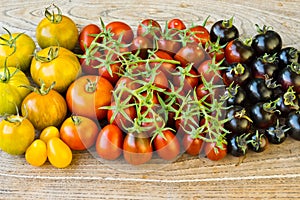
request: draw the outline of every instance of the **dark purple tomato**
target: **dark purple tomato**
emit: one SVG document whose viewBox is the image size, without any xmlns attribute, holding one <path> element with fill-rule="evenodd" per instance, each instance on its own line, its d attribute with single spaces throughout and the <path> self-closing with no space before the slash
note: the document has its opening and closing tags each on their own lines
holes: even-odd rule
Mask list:
<svg viewBox="0 0 300 200">
<path fill-rule="evenodd" d="M 251 101 L 256 102 L 263 101 L 267 101 L 272 99 L 274 95 L 273 88 L 269 87 L 267 84 L 265 79 L 259 78 L 253 78 L 255 79 L 251 79 L 249 83 L 246 85 L 246 89 L 247 95 Z"/>
<path fill-rule="evenodd" d="M 235 135 L 229 139 L 231 140 L 228 141 L 228 152 L 232 155 L 237 157 L 244 156 L 245 156 L 248 150 L 248 134 L 244 134 L 240 135 Z"/>
<path fill-rule="evenodd" d="M 216 42 L 220 37 L 219 45 L 223 45 L 239 37 L 239 32 L 236 26 L 234 25 L 233 24 L 233 18 L 228 19 L 230 20 L 220 20 L 214 23 L 211 28 L 210 33 L 210 39 L 212 42 Z"/>
<path fill-rule="evenodd" d="M 282 69 L 293 63 L 300 63 L 300 53 L 296 48 L 292 47 L 286 47 L 281 49 L 278 55 L 279 65 L 280 68 Z"/>
<path fill-rule="evenodd" d="M 299 94 L 300 94 L 300 64 L 298 63 L 294 63 L 290 65 L 282 70 L 281 71 L 279 74 L 278 79 L 278 83 L 281 84 L 283 89 L 286 90 L 291 86 L 293 86 L 296 93 Z"/>
<path fill-rule="evenodd" d="M 276 125 L 271 126 L 266 129 L 264 134 L 265 134 L 268 139 L 270 143 L 275 144 L 280 144 L 284 142 L 286 140 L 287 136 L 287 131 L 289 130 L 286 125 L 281 125 L 278 120 L 276 124 Z"/>
<path fill-rule="evenodd" d="M 253 125 L 258 128 L 265 129 L 276 124 L 276 122 L 278 118 L 276 114 L 275 109 L 272 103 L 275 103 L 273 102 L 267 103 L 261 102 L 259 102 L 250 107 L 250 117 L 253 121 Z"/>
<path fill-rule="evenodd" d="M 266 55 L 255 58 L 250 66 L 254 77 L 257 78 L 265 78 L 266 75 L 271 78 L 272 78 L 276 79 L 278 75 L 279 70 L 278 63 L 276 55 L 277 54 L 271 55 L 266 54 Z"/>
<path fill-rule="evenodd" d="M 226 100 L 227 106 L 233 105 L 237 105 L 244 106 L 246 101 L 246 93 L 244 89 L 238 85 L 236 85 L 232 87 L 227 87 L 225 91 L 227 98 Z"/>
<path fill-rule="evenodd" d="M 226 60 L 229 64 L 236 63 L 250 63 L 253 59 L 255 56 L 254 49 L 253 51 L 252 47 L 245 42 L 238 38 L 237 39 L 230 41 L 227 45 L 225 49 L 225 56 Z"/>
<path fill-rule="evenodd" d="M 289 114 L 286 122 L 287 127 L 290 128 L 287 132 L 291 137 L 297 140 L 300 140 L 300 111 L 298 110 L 299 111 L 294 111 Z"/>
<path fill-rule="evenodd" d="M 261 152 L 265 150 L 267 148 L 268 144 L 269 144 L 268 139 L 264 134 L 259 132 L 260 131 L 256 131 L 256 133 L 250 135 L 248 139 L 248 145 L 249 149 L 250 149 L 255 152 Z"/>
<path fill-rule="evenodd" d="M 287 91 L 279 96 L 279 100 L 276 104 L 277 108 L 281 113 L 279 114 L 283 117 L 287 117 L 287 116 L 291 111 L 295 110 L 299 110 L 299 105 L 300 107 L 299 101 L 299 97 L 296 95 L 294 89 L 293 91 L 293 87 L 289 87 Z"/>
<path fill-rule="evenodd" d="M 251 70 L 246 64 L 238 63 L 232 63 L 234 64 L 230 64 L 225 70 L 223 74 L 223 80 L 225 85 L 228 86 L 233 83 L 241 86 L 245 85 L 250 80 L 251 76 Z"/>
</svg>

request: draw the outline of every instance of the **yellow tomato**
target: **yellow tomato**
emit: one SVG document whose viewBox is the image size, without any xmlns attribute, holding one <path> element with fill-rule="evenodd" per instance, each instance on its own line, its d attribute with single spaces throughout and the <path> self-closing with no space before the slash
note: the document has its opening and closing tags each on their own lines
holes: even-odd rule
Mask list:
<svg viewBox="0 0 300 200">
<path fill-rule="evenodd" d="M 46 162 L 47 158 L 47 150 L 46 143 L 43 141 L 39 139 L 36 139 L 27 149 L 25 153 L 25 158 L 27 162 L 33 166 L 41 166 Z"/>
<path fill-rule="evenodd" d="M 40 80 L 43 80 L 46 86 L 49 87 L 54 81 L 55 83 L 54 89 L 61 93 L 65 92 L 69 86 L 81 73 L 81 66 L 77 57 L 74 53 L 69 50 L 65 48 L 56 46 L 53 46 L 40 50 L 32 60 L 30 70 L 31 76 L 33 80 L 36 84 L 41 85 Z"/>
<path fill-rule="evenodd" d="M 24 154 L 29 145 L 32 143 L 35 137 L 35 131 L 34 127 L 31 122 L 27 119 L 17 115 L 13 115 L 9 116 L 0 122 L 0 149 L 1 149 L 9 154 L 15 155 L 19 155 Z"/>
<path fill-rule="evenodd" d="M 49 126 L 44 129 L 42 131 L 40 135 L 40 139 L 46 143 L 49 142 L 47 141 L 53 137 L 55 137 L 59 138 L 60 136 L 60 134 L 58 128 L 54 126 Z"/>
<path fill-rule="evenodd" d="M 69 166 L 72 160 L 72 152 L 68 145 L 64 143 L 61 139 L 56 137 L 52 137 L 52 138 L 48 140 L 47 145 L 47 154 L 49 162 L 55 167 L 60 168 L 64 168 L 68 166 Z"/>
<path fill-rule="evenodd" d="M 73 50 L 77 43 L 78 37 L 79 35 L 78 30 L 76 25 L 72 19 L 62 14 L 60 10 L 57 6 L 53 5 L 46 8 L 45 13 L 45 18 L 42 19 L 38 25 L 36 29 L 36 38 L 39 45 L 42 49 L 51 46 L 57 46 L 64 47 L 70 50 Z M 49 9 L 55 9 L 59 12 L 56 14 L 49 12 Z"/>
<path fill-rule="evenodd" d="M 15 67 L 20 69 L 23 71 L 25 71 L 29 69 L 31 60 L 35 49 L 36 47 L 34 42 L 32 38 L 29 36 L 23 33 L 7 33 L 9 34 L 5 34 L 1 35 L 0 42 L 0 67 L 3 67 L 6 57 L 8 57 L 7 63 L 7 67 Z"/>
</svg>

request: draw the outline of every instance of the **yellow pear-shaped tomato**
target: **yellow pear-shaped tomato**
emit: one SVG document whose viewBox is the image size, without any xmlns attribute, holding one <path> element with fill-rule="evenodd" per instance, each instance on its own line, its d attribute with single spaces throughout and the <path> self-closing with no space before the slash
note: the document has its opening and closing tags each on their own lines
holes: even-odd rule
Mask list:
<svg viewBox="0 0 300 200">
<path fill-rule="evenodd" d="M 9 33 L 1 35 L 0 40 L 0 67 L 3 67 L 6 59 L 7 57 L 7 67 L 15 67 L 20 69 L 23 71 L 25 71 L 29 69 L 31 60 L 35 49 L 36 47 L 35 43 L 31 37 L 23 33 L 11 33 L 7 30 L 5 30 Z"/>
<path fill-rule="evenodd" d="M 27 119 L 18 115 L 12 115 L 7 117 L 0 122 L 0 149 L 1 149 L 9 154 L 15 155 L 19 155 L 24 154 L 29 145 L 32 143 L 35 137 L 35 130 L 31 122 Z"/>
<path fill-rule="evenodd" d="M 50 138 L 55 137 L 59 138 L 60 136 L 60 134 L 58 128 L 54 126 L 49 126 L 45 128 L 44 128 L 40 134 L 40 139 L 44 141 L 46 144 Z"/>
<path fill-rule="evenodd" d="M 64 143 L 61 139 L 56 137 L 52 137 L 52 138 L 48 140 L 47 145 L 47 154 L 49 162 L 55 167 L 58 168 L 64 168 L 70 165 L 70 164 L 72 160 L 72 152 L 68 145 Z"/>
<path fill-rule="evenodd" d="M 81 73 L 81 66 L 77 57 L 74 53 L 69 50 L 65 48 L 56 46 L 54 46 L 43 49 L 36 54 L 32 61 L 30 69 L 31 76 L 33 80 L 36 84 L 41 85 L 40 79 L 44 81 L 48 88 L 54 81 L 56 83 L 53 89 L 54 89 L 61 93 L 65 92 L 69 86 Z"/>
<path fill-rule="evenodd" d="M 46 143 L 43 141 L 39 139 L 36 139 L 27 149 L 25 153 L 25 158 L 27 162 L 33 166 L 41 166 L 46 162 L 47 158 L 47 150 Z"/>
</svg>

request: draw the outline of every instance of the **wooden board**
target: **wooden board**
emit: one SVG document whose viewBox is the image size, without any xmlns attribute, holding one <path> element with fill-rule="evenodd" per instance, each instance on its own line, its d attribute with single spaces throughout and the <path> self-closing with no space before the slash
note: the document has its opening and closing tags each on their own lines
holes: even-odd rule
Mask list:
<svg viewBox="0 0 300 200">
<path fill-rule="evenodd" d="M 70 167 L 63 169 L 56 169 L 48 163 L 40 168 L 33 167 L 26 163 L 24 156 L 11 156 L 0 151 L 0 199 L 209 199 L 251 199 L 300 199 L 300 146 L 298 141 L 289 138 L 283 145 L 272 145 L 263 153 L 249 153 L 241 164 L 240 159 L 230 156 L 219 162 L 212 162 L 205 158 L 191 157 L 184 153 L 176 162 L 164 164 L 150 164 L 141 168 L 135 168 L 120 161 L 107 163 L 98 160 L 89 152 L 74 152 L 74 158 Z M 235 16 L 234 22 L 241 32 L 244 38 L 252 36 L 255 32 L 255 24 L 271 26 L 280 33 L 283 39 L 284 46 L 293 46 L 300 49 L 300 0 L 294 0 L 279 1 L 275 0 L 263 1 L 213 0 L 199 1 L 195 0 L 181 1 L 172 0 L 158 1 L 140 1 L 136 0 L 128 1 L 111 1 L 105 0 L 97 1 L 63 0 L 54 2 L 62 9 L 63 13 L 71 17 L 77 24 L 79 28 L 89 23 L 98 23 L 101 16 L 105 23 L 116 20 L 124 21 L 135 29 L 141 20 L 147 18 L 157 19 L 163 26 L 165 21 L 175 17 L 180 18 L 190 25 L 192 22 L 201 24 L 205 18 L 209 15 L 208 27 L 217 20 Z M 7 1 L 1 0 L 0 13 L 0 25 L 14 32 L 24 32 L 35 38 L 35 28 L 43 16 L 43 11 L 50 1 L 28 0 Z"/>
</svg>

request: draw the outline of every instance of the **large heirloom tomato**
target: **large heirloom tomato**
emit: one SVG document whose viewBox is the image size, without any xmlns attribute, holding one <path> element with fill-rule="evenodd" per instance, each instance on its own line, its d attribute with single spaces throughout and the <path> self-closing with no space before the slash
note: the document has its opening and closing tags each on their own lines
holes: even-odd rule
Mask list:
<svg viewBox="0 0 300 200">
<path fill-rule="evenodd" d="M 35 135 L 35 130 L 31 122 L 27 119 L 18 115 L 11 115 L 3 119 L 0 123 L 0 149 L 5 152 L 14 155 L 19 155 L 24 154 L 29 145 L 33 142 Z"/>
<path fill-rule="evenodd" d="M 5 68 L 0 68 L 0 97 L 1 95 L 0 102 L 0 116 L 4 115 L 5 114 L 16 114 L 17 111 L 15 107 L 20 108 L 20 106 L 22 102 L 25 97 L 30 91 L 29 89 L 22 87 L 19 86 L 24 85 L 29 85 L 30 83 L 28 79 L 24 73 L 16 68 L 12 67 L 6 68 L 8 67 L 3 67 Z"/>
<path fill-rule="evenodd" d="M 40 85 L 40 80 L 43 80 L 48 87 L 54 82 L 56 83 L 53 89 L 54 89 L 61 93 L 66 91 L 69 86 L 81 73 L 81 66 L 78 59 L 74 53 L 67 49 L 62 47 L 52 46 L 54 47 L 49 47 L 39 51 L 36 55 L 32 60 L 30 71 L 33 80 L 36 84 Z"/>
<path fill-rule="evenodd" d="M 52 5 L 45 9 L 45 17 L 39 23 L 36 29 L 36 38 L 39 45 L 42 49 L 47 47 L 54 46 L 58 46 L 66 48 L 70 50 L 74 49 L 77 43 L 79 34 L 77 27 L 73 20 L 66 16 L 62 14 L 60 9 L 56 5 Z M 55 8 L 57 10 L 57 14 L 53 13 Z"/>
<path fill-rule="evenodd" d="M 6 63 L 7 67 L 15 67 L 20 69 L 23 71 L 25 71 L 29 69 L 32 56 L 36 47 L 36 46 L 32 38 L 24 33 L 11 33 L 7 30 L 5 31 L 9 32 L 0 36 L 0 67 L 3 67 L 6 59 L 7 57 L 7 59 Z"/>
<path fill-rule="evenodd" d="M 113 89 L 113 87 L 109 81 L 102 77 L 94 75 L 86 75 L 82 76 L 73 82 L 68 89 L 66 94 L 66 98 L 68 107 L 73 114 L 78 115 L 84 116 L 90 118 L 99 120 L 105 118 L 107 113 L 107 109 L 100 109 L 101 107 L 110 105 L 111 101 L 111 92 Z"/>
<path fill-rule="evenodd" d="M 46 89 L 43 83 L 40 89 L 32 88 L 33 92 L 26 96 L 21 105 L 22 115 L 27 117 L 32 123 L 37 130 L 42 130 L 49 126 L 54 126 L 58 127 L 62 123 L 66 116 L 67 112 L 67 106 L 64 98 L 61 94 L 56 91 L 52 89 L 53 85 Z"/>
</svg>

